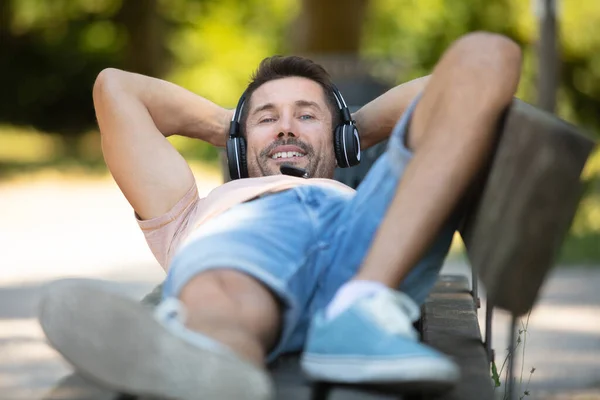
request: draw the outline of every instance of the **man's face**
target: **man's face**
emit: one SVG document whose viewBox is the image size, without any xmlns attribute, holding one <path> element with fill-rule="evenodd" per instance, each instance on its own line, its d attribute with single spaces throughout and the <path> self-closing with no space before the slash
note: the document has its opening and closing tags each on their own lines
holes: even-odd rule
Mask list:
<svg viewBox="0 0 600 400">
<path fill-rule="evenodd" d="M 310 177 L 332 178 L 336 163 L 333 147 L 332 116 L 326 101 L 324 91 L 319 84 L 307 78 L 289 77 L 270 81 L 262 85 L 252 93 L 246 124 L 247 158 L 249 177 L 256 177 L 280 174 L 280 164 L 287 164 L 307 170 Z"/>
</svg>

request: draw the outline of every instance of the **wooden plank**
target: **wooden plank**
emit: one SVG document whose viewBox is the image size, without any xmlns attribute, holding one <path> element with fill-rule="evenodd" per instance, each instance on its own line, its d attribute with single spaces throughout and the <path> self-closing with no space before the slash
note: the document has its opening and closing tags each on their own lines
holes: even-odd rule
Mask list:
<svg viewBox="0 0 600 400">
<path fill-rule="evenodd" d="M 526 313 L 532 306 L 546 274 L 553 262 L 571 222 L 581 195 L 582 187 L 579 178 L 583 167 L 593 147 L 592 141 L 580 135 L 575 127 L 550 114 L 515 99 L 500 127 L 498 144 L 486 179 L 482 186 L 477 205 L 470 212 L 461 231 L 471 263 L 478 271 L 487 291 L 489 301 L 496 306 L 520 315 Z"/>
<path fill-rule="evenodd" d="M 310 383 L 306 380 L 301 370 L 299 363 L 299 354 L 291 354 L 282 356 L 269 367 L 276 386 L 276 399 L 303 400 L 307 400 L 311 399 L 312 388 Z"/>
<path fill-rule="evenodd" d="M 461 378 L 457 386 L 447 393 L 434 399 L 440 400 L 492 400 L 494 396 L 488 359 L 482 340 L 473 298 L 470 292 L 467 279 L 463 276 L 446 275 L 440 277 L 424 306 L 423 319 L 423 341 L 451 357 L 461 367 Z"/>
<path fill-rule="evenodd" d="M 273 364 L 270 368 L 276 387 L 276 399 L 281 400 L 316 400 L 320 399 L 335 400 L 396 400 L 401 398 L 399 394 L 382 393 L 356 386 L 352 386 L 319 384 L 313 385 L 306 379 L 300 367 L 298 354 L 292 354 L 283 356 Z"/>
</svg>

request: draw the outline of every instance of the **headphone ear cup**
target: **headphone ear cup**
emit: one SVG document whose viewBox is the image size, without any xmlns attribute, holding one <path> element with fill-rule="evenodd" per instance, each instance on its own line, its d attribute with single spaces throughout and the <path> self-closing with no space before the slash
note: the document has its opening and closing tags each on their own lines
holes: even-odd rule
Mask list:
<svg viewBox="0 0 600 400">
<path fill-rule="evenodd" d="M 360 144 L 357 130 L 353 124 L 344 124 L 337 127 L 334 134 L 334 148 L 335 154 L 339 167 L 344 168 L 351 167 L 360 164 Z"/>
<path fill-rule="evenodd" d="M 239 153 L 237 150 L 237 142 L 238 138 L 233 138 L 229 138 L 226 143 L 226 150 L 228 167 L 230 178 L 233 180 L 238 179 L 242 176 L 239 167 Z"/>
<path fill-rule="evenodd" d="M 226 145 L 227 158 L 230 177 L 233 180 L 247 177 L 248 175 L 246 159 L 246 145 L 244 137 L 234 137 L 228 139 Z"/>
<path fill-rule="evenodd" d="M 247 159 L 247 149 L 246 142 L 244 137 L 239 137 L 238 140 L 239 146 L 240 164 L 241 178 L 247 178 L 248 176 Z"/>
<path fill-rule="evenodd" d="M 344 125 L 338 125 L 335 129 L 333 137 L 334 139 L 334 151 L 338 166 L 338 167 L 343 168 L 348 167 L 345 156 L 345 151 L 343 145 Z"/>
<path fill-rule="evenodd" d="M 358 132 L 354 124 L 344 124 L 343 134 L 345 139 L 343 143 L 345 146 L 345 150 L 347 157 L 348 168 L 359 164 L 361 155 L 360 150 L 360 141 L 359 137 Z"/>
</svg>

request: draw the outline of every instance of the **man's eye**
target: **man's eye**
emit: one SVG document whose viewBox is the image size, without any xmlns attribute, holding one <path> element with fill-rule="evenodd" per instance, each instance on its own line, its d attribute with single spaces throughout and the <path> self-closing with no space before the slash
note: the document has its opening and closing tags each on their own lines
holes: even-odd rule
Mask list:
<svg viewBox="0 0 600 400">
<path fill-rule="evenodd" d="M 275 120 L 274 118 L 266 118 L 262 119 L 258 122 L 261 123 L 263 123 L 267 122 L 265 123 L 271 122 Z"/>
<path fill-rule="evenodd" d="M 303 115 L 299 118 L 306 120 L 309 119 L 313 119 L 313 116 L 309 115 Z"/>
</svg>

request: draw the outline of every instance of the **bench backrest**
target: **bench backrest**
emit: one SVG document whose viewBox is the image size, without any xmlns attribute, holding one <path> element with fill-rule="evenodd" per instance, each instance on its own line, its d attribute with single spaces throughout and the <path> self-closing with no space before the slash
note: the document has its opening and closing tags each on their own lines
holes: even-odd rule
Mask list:
<svg viewBox="0 0 600 400">
<path fill-rule="evenodd" d="M 554 116 L 519 100 L 514 100 L 499 124 L 497 146 L 489 168 L 474 187 L 467 201 L 468 209 L 461 232 L 471 264 L 476 269 L 487 291 L 487 299 L 494 305 L 519 315 L 526 313 L 533 305 L 540 287 L 558 252 L 571 223 L 582 193 L 580 174 L 595 143 L 578 133 L 577 128 Z"/>
</svg>

